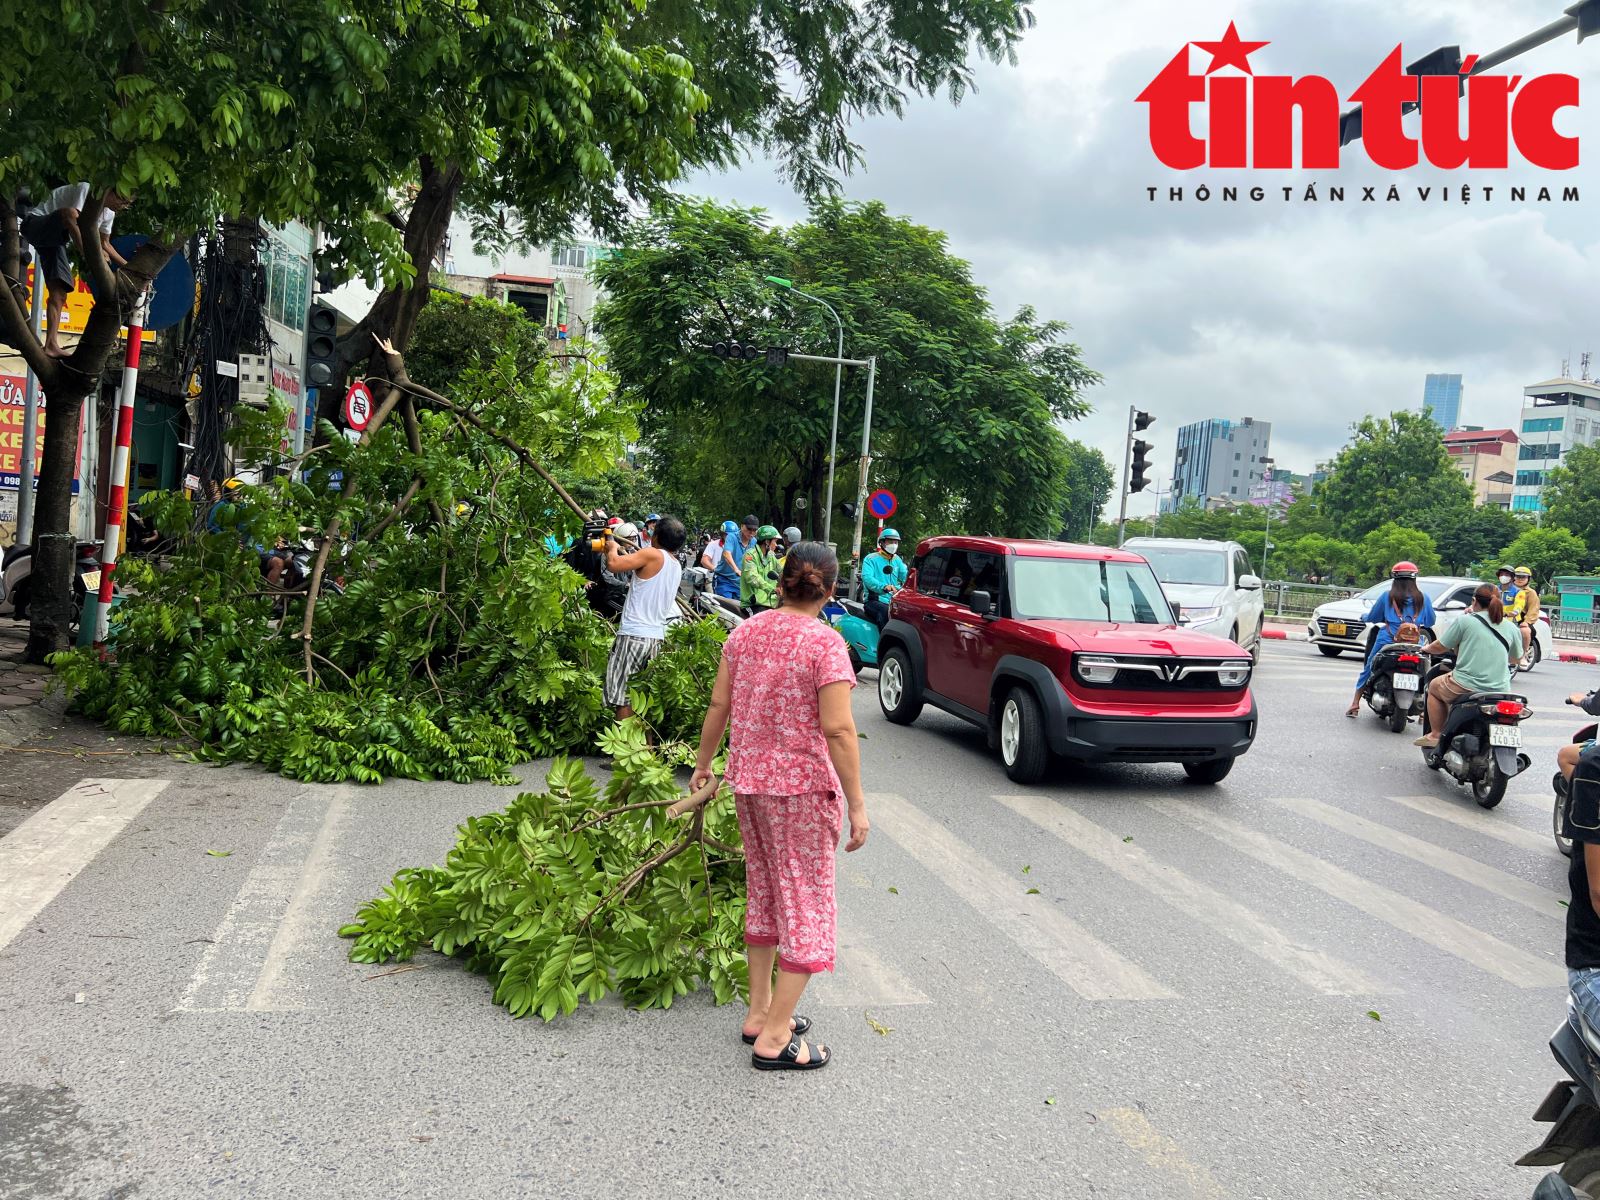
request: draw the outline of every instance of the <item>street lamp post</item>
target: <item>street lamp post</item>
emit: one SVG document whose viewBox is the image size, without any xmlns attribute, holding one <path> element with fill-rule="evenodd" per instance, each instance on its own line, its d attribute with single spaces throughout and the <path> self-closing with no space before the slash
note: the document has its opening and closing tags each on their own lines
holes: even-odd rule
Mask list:
<svg viewBox="0 0 1600 1200">
<path fill-rule="evenodd" d="M 796 287 L 791 280 L 772 275 L 764 276 L 766 281 L 814 302 L 826 309 L 834 319 L 838 328 L 835 385 L 833 404 L 828 476 L 824 514 L 823 542 L 831 544 L 831 519 L 833 507 L 834 482 L 843 363 L 843 330 L 842 321 L 837 312 L 829 303 Z"/>
<path fill-rule="evenodd" d="M 1267 565 L 1271 547 L 1270 538 L 1270 529 L 1274 498 L 1272 488 L 1274 459 L 1268 457 L 1261 460 L 1264 470 L 1266 521 L 1264 534 L 1262 564 L 1262 579 L 1267 578 Z"/>
</svg>

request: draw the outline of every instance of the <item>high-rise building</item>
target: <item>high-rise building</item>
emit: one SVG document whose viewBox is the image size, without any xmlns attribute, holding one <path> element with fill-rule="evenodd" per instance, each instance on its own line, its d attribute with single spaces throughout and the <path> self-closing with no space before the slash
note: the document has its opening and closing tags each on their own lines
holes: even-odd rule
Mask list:
<svg viewBox="0 0 1600 1200">
<path fill-rule="evenodd" d="M 1431 410 L 1432 418 L 1442 431 L 1447 432 L 1459 428 L 1463 391 L 1462 374 L 1433 374 L 1426 374 L 1423 402 L 1424 407 Z"/>
<path fill-rule="evenodd" d="M 1526 387 L 1520 425 L 1520 438 L 1511 504 L 1512 511 L 1541 512 L 1544 506 L 1542 492 L 1550 471 L 1560 465 L 1566 453 L 1574 446 L 1593 444 L 1600 440 L 1600 381 L 1561 377 Z"/>
<path fill-rule="evenodd" d="M 1247 417 L 1238 420 L 1212 419 L 1183 426 L 1178 430 L 1175 460 L 1171 482 L 1174 507 L 1190 497 L 1208 506 L 1219 500 L 1241 505 L 1249 500 L 1252 486 L 1263 483 L 1265 461 L 1269 458 L 1271 423 Z"/>
</svg>

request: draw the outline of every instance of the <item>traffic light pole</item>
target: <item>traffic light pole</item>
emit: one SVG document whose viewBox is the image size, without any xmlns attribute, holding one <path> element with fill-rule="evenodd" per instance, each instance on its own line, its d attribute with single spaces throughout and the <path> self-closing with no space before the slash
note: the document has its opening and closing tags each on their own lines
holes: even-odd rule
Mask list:
<svg viewBox="0 0 1600 1200">
<path fill-rule="evenodd" d="M 1130 405 L 1127 433 L 1125 443 L 1124 471 L 1122 482 L 1117 544 L 1119 548 L 1124 544 L 1128 494 L 1134 436 L 1135 405 Z"/>
<path fill-rule="evenodd" d="M 861 599 L 860 566 L 864 516 L 868 491 L 868 476 L 870 465 L 870 437 L 876 366 L 876 356 L 871 356 L 867 361 L 868 371 L 856 510 L 851 559 L 852 571 L 851 594 L 854 599 Z"/>
</svg>

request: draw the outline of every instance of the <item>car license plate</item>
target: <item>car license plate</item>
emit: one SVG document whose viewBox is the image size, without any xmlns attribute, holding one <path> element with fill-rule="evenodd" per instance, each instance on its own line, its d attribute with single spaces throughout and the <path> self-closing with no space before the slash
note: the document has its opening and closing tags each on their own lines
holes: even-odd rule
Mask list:
<svg viewBox="0 0 1600 1200">
<path fill-rule="evenodd" d="M 1414 691 L 1418 689 L 1420 681 L 1418 675 L 1411 673 L 1396 673 L 1393 677 L 1393 687 L 1397 690 L 1407 690 Z"/>
<path fill-rule="evenodd" d="M 87 591 L 92 592 L 96 591 L 99 587 L 101 576 L 100 570 L 82 572 L 81 578 Z"/>
<path fill-rule="evenodd" d="M 1327 633 L 1332 636 L 1343 636 L 1347 634 L 1347 625 L 1343 622 L 1330 621 L 1327 625 Z"/>
<path fill-rule="evenodd" d="M 1504 746 L 1515 747 L 1521 745 L 1521 731 L 1519 726 L 1511 725 L 1491 724 L 1489 728 L 1491 746 Z"/>
</svg>

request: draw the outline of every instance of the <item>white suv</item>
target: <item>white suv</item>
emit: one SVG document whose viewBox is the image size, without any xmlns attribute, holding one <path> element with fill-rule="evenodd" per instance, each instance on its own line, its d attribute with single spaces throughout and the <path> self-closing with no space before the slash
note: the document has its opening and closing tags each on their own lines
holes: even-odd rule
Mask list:
<svg viewBox="0 0 1600 1200">
<path fill-rule="evenodd" d="M 1139 538 L 1129 539 L 1123 548 L 1141 555 L 1151 564 L 1169 600 L 1181 610 L 1183 623 L 1196 630 L 1220 635 L 1253 652 L 1259 649 L 1264 617 L 1263 582 L 1253 571 L 1246 551 L 1237 542 L 1191 539 Z"/>
</svg>

